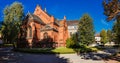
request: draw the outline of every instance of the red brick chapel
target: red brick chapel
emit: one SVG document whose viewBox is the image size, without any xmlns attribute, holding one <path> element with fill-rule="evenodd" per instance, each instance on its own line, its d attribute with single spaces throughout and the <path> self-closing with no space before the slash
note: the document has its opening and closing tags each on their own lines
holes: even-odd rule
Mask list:
<svg viewBox="0 0 120 63">
<path fill-rule="evenodd" d="M 65 17 L 61 20 L 56 20 L 58 19 L 54 18 L 54 16 L 48 14 L 46 10 L 42 10 L 42 8 L 38 5 L 37 5 L 33 14 L 28 12 L 22 23 L 21 29 L 22 31 L 20 32 L 22 32 L 20 36 L 20 37 L 24 38 L 24 39 L 28 44 L 29 46 L 33 46 L 33 43 L 37 44 L 39 43 L 43 44 L 40 46 L 44 47 L 48 47 L 46 46 L 50 47 L 48 46 L 57 47 L 66 46 L 66 41 L 68 37 L 68 30 L 66 21 L 66 17 L 64 16 Z M 54 41 L 54 45 L 53 43 Z"/>
</svg>

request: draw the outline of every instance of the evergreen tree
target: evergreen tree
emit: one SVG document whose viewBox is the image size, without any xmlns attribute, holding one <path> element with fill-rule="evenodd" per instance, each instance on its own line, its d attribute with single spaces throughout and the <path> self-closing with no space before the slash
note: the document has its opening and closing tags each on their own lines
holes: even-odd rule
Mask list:
<svg viewBox="0 0 120 63">
<path fill-rule="evenodd" d="M 120 20 L 118 20 L 114 23 L 113 27 L 114 39 L 115 43 L 119 45 L 120 45 Z"/>
<path fill-rule="evenodd" d="M 87 14 L 84 14 L 80 20 L 78 26 L 78 39 L 80 44 L 83 45 L 88 45 L 94 42 L 94 30 L 93 21 L 91 17 Z"/>
<path fill-rule="evenodd" d="M 107 37 L 109 42 L 111 42 L 113 40 L 112 31 L 111 30 L 107 30 Z"/>
<path fill-rule="evenodd" d="M 4 41 L 4 42 L 8 43 L 12 43 L 16 41 L 20 30 L 20 26 L 23 18 L 23 8 L 22 4 L 18 2 L 15 2 L 9 6 L 6 6 L 4 10 L 4 21 L 1 29 L 2 37 Z"/>
<path fill-rule="evenodd" d="M 107 37 L 107 33 L 104 29 L 100 32 L 101 42 L 103 45 L 108 42 Z"/>
</svg>

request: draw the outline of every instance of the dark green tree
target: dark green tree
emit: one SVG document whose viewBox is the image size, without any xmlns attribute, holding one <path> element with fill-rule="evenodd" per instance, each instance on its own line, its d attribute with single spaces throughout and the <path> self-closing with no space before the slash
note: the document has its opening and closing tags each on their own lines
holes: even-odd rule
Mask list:
<svg viewBox="0 0 120 63">
<path fill-rule="evenodd" d="M 112 31 L 111 30 L 107 30 L 107 37 L 109 42 L 111 42 L 113 40 Z"/>
<path fill-rule="evenodd" d="M 88 45 L 94 42 L 94 27 L 92 18 L 87 14 L 84 14 L 80 20 L 78 26 L 78 40 L 81 45 Z"/>
<path fill-rule="evenodd" d="M 6 6 L 4 10 L 4 21 L 1 29 L 2 37 L 4 41 L 4 42 L 8 43 L 12 43 L 16 42 L 16 41 L 18 37 L 18 35 L 20 31 L 20 27 L 23 17 L 24 13 L 23 12 L 23 8 L 22 4 L 18 2 L 15 2 L 9 6 Z"/>
<path fill-rule="evenodd" d="M 112 31 L 113 31 L 114 36 L 114 40 L 116 44 L 120 45 L 120 20 L 118 21 L 117 21 L 114 23 Z"/>
<path fill-rule="evenodd" d="M 100 32 L 101 42 L 103 45 L 108 42 L 107 35 L 107 33 L 104 29 Z"/>
</svg>

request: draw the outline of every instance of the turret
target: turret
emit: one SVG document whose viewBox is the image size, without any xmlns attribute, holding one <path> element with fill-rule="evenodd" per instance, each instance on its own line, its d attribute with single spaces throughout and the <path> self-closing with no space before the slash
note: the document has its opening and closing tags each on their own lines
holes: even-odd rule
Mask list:
<svg viewBox="0 0 120 63">
<path fill-rule="evenodd" d="M 66 16 L 64 16 L 64 20 L 66 20 Z"/>
</svg>

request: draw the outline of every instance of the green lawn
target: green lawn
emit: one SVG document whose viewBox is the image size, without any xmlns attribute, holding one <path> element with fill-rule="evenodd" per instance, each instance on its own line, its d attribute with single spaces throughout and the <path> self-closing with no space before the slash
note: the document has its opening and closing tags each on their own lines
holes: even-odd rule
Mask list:
<svg viewBox="0 0 120 63">
<path fill-rule="evenodd" d="M 4 44 L 1 46 L 6 47 L 13 47 L 13 44 Z"/>
<path fill-rule="evenodd" d="M 60 47 L 58 48 L 54 48 L 56 49 L 50 48 L 33 48 L 31 49 L 27 48 L 23 48 L 15 49 L 15 51 L 23 52 L 28 53 L 35 53 L 48 54 L 66 54 L 75 53 L 75 51 L 73 49 L 64 47 Z"/>
<path fill-rule="evenodd" d="M 75 51 L 73 49 L 64 47 L 58 47 L 60 48 L 53 49 L 52 52 L 64 54 L 71 53 L 75 53 Z"/>
</svg>

